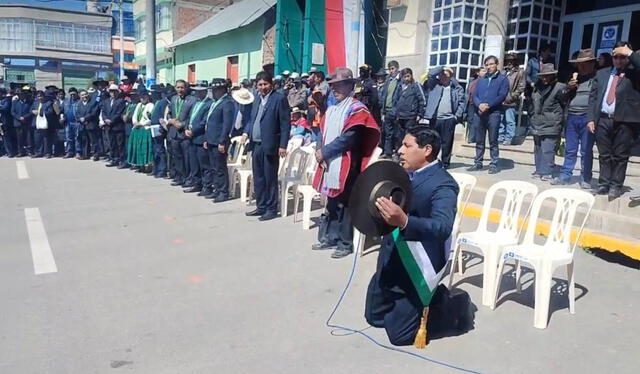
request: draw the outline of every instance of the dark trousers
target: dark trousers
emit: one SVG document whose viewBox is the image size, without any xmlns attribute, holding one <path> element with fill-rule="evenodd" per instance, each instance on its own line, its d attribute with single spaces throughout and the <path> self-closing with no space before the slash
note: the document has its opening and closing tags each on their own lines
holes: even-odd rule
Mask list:
<svg viewBox="0 0 640 374">
<path fill-rule="evenodd" d="M 83 129 L 78 132 L 78 140 L 82 147 L 82 157 L 87 158 L 93 155 L 93 156 L 100 155 L 100 130 L 98 129 L 86 130 L 88 129 Z"/>
<path fill-rule="evenodd" d="M 542 176 L 551 176 L 555 165 L 555 150 L 558 138 L 558 136 L 553 135 L 537 136 L 533 135 L 534 145 L 535 174 Z"/>
<path fill-rule="evenodd" d="M 116 163 L 121 163 L 125 161 L 124 157 L 125 153 L 125 134 L 124 130 L 117 131 L 111 130 L 109 132 L 109 144 L 111 155 L 111 160 Z"/>
<path fill-rule="evenodd" d="M 201 179 L 202 189 L 208 191 L 213 191 L 213 180 L 211 164 L 210 159 L 210 150 L 204 148 L 201 144 L 197 149 L 197 157 L 199 165 L 201 172 Z"/>
<path fill-rule="evenodd" d="M 160 136 L 153 138 L 154 162 L 154 176 L 165 176 L 167 173 L 167 157 L 164 140 L 165 142 L 164 136 Z"/>
<path fill-rule="evenodd" d="M 110 131 L 109 127 L 105 126 L 101 128 L 100 136 L 102 141 L 100 143 L 101 149 L 103 154 L 106 155 L 109 160 L 113 160 L 112 149 L 111 151 L 110 135 Z"/>
<path fill-rule="evenodd" d="M 263 148 L 262 144 L 258 142 L 253 142 L 252 167 L 254 183 L 254 189 L 256 196 L 257 204 L 257 208 L 260 212 L 278 214 L 278 176 L 279 156 L 277 152 L 269 153 Z"/>
<path fill-rule="evenodd" d="M 187 181 L 191 184 L 197 186 L 201 186 L 201 171 L 197 156 L 197 146 L 190 140 L 184 140 L 182 144 L 182 148 L 184 153 L 185 160 L 185 164 L 187 168 Z"/>
<path fill-rule="evenodd" d="M 169 139 L 170 159 L 171 170 L 170 170 L 172 178 L 179 182 L 184 180 L 186 176 L 185 167 L 185 161 L 180 139 Z"/>
<path fill-rule="evenodd" d="M 569 181 L 573 173 L 573 170 L 577 161 L 578 149 L 580 153 L 581 163 L 581 179 L 586 182 L 590 182 L 592 178 L 593 152 L 593 148 L 595 137 L 587 128 L 587 118 L 586 114 L 579 115 L 573 114 L 568 114 L 565 138 L 565 155 L 560 178 L 565 181 Z"/>
<path fill-rule="evenodd" d="M 47 156 L 52 155 L 54 142 L 56 133 L 54 129 L 35 129 L 35 156 Z"/>
<path fill-rule="evenodd" d="M 491 159 L 490 166 L 497 167 L 499 156 L 499 147 L 498 142 L 499 130 L 502 117 L 502 111 L 495 111 L 489 114 L 483 115 L 476 114 L 473 125 L 475 130 L 476 154 L 474 161 L 476 165 L 482 165 L 485 151 L 485 145 L 487 134 L 488 132 Z"/>
<path fill-rule="evenodd" d="M 634 139 L 634 126 L 638 124 L 616 122 L 611 119 L 601 118 L 597 126 L 595 137 L 599 155 L 600 174 L 599 181 L 599 186 L 621 189 L 625 181 L 627 165 L 630 154 L 630 149 Z"/>
<path fill-rule="evenodd" d="M 475 117 L 477 116 L 476 112 L 476 108 L 473 103 L 469 103 L 467 109 L 467 127 L 466 131 L 467 137 L 467 142 L 472 143 L 476 142 L 475 141 L 475 129 L 474 125 Z"/>
<path fill-rule="evenodd" d="M 421 302 L 418 297 L 411 294 L 400 293 L 382 289 L 379 284 L 379 272 L 377 271 L 372 278 L 369 284 L 366 297 L 365 312 L 365 318 L 370 325 L 376 327 L 384 327 L 389 339 L 390 343 L 397 346 L 404 345 L 409 345 L 413 343 L 419 327 L 423 307 Z"/>
<path fill-rule="evenodd" d="M 18 153 L 17 141 L 15 128 L 11 124 L 2 126 L 2 129 L 4 134 L 3 139 L 3 143 L 6 154 L 10 157 L 15 157 Z"/>
<path fill-rule="evenodd" d="M 403 139 L 407 130 L 408 129 L 416 125 L 417 123 L 416 119 L 385 119 L 385 129 L 386 137 L 384 155 L 390 155 L 397 151 L 400 147 Z"/>
<path fill-rule="evenodd" d="M 343 249 L 353 250 L 353 231 L 354 229 L 348 212 L 347 201 L 345 201 L 345 193 L 335 198 L 328 198 L 326 209 L 326 226 L 323 237 L 319 241 L 336 245 L 338 248 Z"/>
<path fill-rule="evenodd" d="M 35 138 L 34 133 L 35 129 L 29 125 L 24 124 L 16 128 L 16 139 L 18 154 L 22 155 L 29 154 L 33 154 L 35 142 Z"/>
<path fill-rule="evenodd" d="M 219 152 L 216 145 L 209 145 L 209 154 L 208 152 L 209 159 L 211 178 L 213 189 L 219 192 L 219 196 L 229 198 L 229 177 L 227 163 L 228 154 Z"/>
<path fill-rule="evenodd" d="M 449 167 L 450 163 L 453 146 L 455 132 L 455 128 L 457 123 L 457 118 L 452 118 L 450 119 L 439 119 L 435 120 L 435 125 L 434 129 L 438 132 L 441 138 L 441 159 L 445 168 Z"/>
</svg>

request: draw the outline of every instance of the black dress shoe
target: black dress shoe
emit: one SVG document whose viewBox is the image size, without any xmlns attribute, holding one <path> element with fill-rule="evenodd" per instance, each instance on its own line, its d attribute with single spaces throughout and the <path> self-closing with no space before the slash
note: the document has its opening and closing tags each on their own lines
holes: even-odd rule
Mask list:
<svg viewBox="0 0 640 374">
<path fill-rule="evenodd" d="M 105 165 L 107 167 L 115 167 L 119 166 L 118 164 L 114 162 L 111 162 Z"/>
<path fill-rule="evenodd" d="M 338 248 L 332 253 L 331 258 L 338 259 L 345 257 L 353 253 L 353 249 L 339 248 Z"/>
<path fill-rule="evenodd" d="M 128 169 L 132 167 L 133 166 L 127 163 L 120 163 L 117 168 L 118 169 Z"/>
<path fill-rule="evenodd" d="M 205 197 L 209 195 L 213 192 L 211 189 L 202 189 L 197 195 L 197 196 L 201 196 Z"/>
<path fill-rule="evenodd" d="M 224 202 L 230 199 L 229 198 L 227 195 L 218 194 L 218 195 L 213 201 L 213 203 L 219 203 Z"/>
<path fill-rule="evenodd" d="M 264 215 L 264 211 L 257 209 L 254 210 L 249 212 L 246 212 L 245 215 L 247 216 L 262 216 Z"/>
<path fill-rule="evenodd" d="M 92 158 L 93 161 L 99 161 L 100 159 L 101 158 L 97 155 L 94 155 Z"/>
<path fill-rule="evenodd" d="M 479 171 L 483 169 L 482 165 L 476 164 L 466 169 L 466 170 L 470 172 Z"/>
<path fill-rule="evenodd" d="M 611 188 L 608 193 L 608 197 L 610 201 L 619 198 L 623 193 L 621 189 L 615 188 Z"/>
<path fill-rule="evenodd" d="M 311 248 L 313 250 L 322 250 L 335 249 L 337 248 L 336 244 L 334 244 L 326 242 L 320 242 L 313 244 Z"/>
<path fill-rule="evenodd" d="M 193 186 L 188 188 L 182 191 L 185 193 L 191 193 L 200 192 L 202 190 L 201 187 L 197 186 Z"/>
<path fill-rule="evenodd" d="M 259 221 L 267 221 L 272 220 L 279 217 L 277 213 L 267 213 L 259 217 Z"/>
<path fill-rule="evenodd" d="M 490 166 L 488 172 L 488 174 L 497 174 L 499 171 L 497 167 L 495 166 Z"/>
<path fill-rule="evenodd" d="M 73 158 L 73 155 L 71 154 L 65 154 L 63 157 L 63 159 Z"/>
<path fill-rule="evenodd" d="M 219 194 L 219 192 L 214 190 L 215 191 L 211 191 L 208 195 L 204 196 L 207 199 L 215 199 Z"/>
<path fill-rule="evenodd" d="M 171 186 L 182 186 L 184 185 L 184 181 L 178 180 L 177 180 L 173 182 L 172 181 Z"/>
<path fill-rule="evenodd" d="M 605 186 L 600 186 L 595 189 L 591 192 L 597 195 L 607 195 L 609 192 L 609 187 Z"/>
</svg>

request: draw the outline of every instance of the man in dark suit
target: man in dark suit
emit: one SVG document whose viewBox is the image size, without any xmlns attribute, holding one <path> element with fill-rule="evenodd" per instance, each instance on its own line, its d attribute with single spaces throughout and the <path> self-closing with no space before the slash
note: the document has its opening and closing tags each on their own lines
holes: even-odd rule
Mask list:
<svg viewBox="0 0 640 374">
<path fill-rule="evenodd" d="M 417 126 L 408 130 L 399 152 L 401 165 L 408 171 L 412 180 L 413 197 L 412 206 L 407 214 L 397 205 L 387 198 L 379 198 L 376 204 L 382 216 L 388 224 L 399 228 L 399 234 L 405 242 L 420 242 L 432 267 L 435 285 L 440 280 L 438 275 L 443 269 L 448 259 L 446 241 L 450 238 L 456 212 L 458 185 L 443 167 L 437 156 L 441 143 L 438 133 L 424 126 Z M 369 284 L 366 300 L 365 317 L 369 324 L 376 327 L 384 327 L 391 343 L 395 345 L 407 345 L 413 342 L 419 327 L 424 305 L 403 264 L 395 241 L 392 234 L 384 237 L 377 264 L 377 269 Z"/>
<path fill-rule="evenodd" d="M 214 203 L 222 202 L 229 199 L 229 178 L 227 164 L 228 149 L 230 143 L 229 139 L 235 117 L 235 105 L 233 100 L 229 94 L 226 79 L 218 78 L 212 80 L 211 84 L 213 97 L 213 103 L 210 108 L 205 119 L 203 130 L 205 141 L 203 151 L 199 159 L 208 166 L 206 185 L 203 181 L 203 187 L 210 192 L 206 196 L 214 199 Z"/>
<path fill-rule="evenodd" d="M 207 96 L 208 88 L 205 82 L 192 87 L 196 101 L 191 112 L 189 119 L 189 123 L 184 133 L 185 139 L 182 144 L 187 146 L 188 160 L 191 164 L 189 168 L 190 172 L 189 176 L 190 186 L 183 192 L 188 193 L 202 192 L 203 187 L 203 179 L 206 179 L 205 175 L 205 170 L 198 161 L 198 151 L 202 148 L 205 141 L 204 136 L 204 124 L 207 114 L 212 103 L 212 99 Z"/>
<path fill-rule="evenodd" d="M 154 104 L 150 119 L 152 126 L 160 126 L 160 131 L 153 137 L 154 159 L 154 178 L 165 178 L 167 174 L 167 158 L 165 145 L 166 133 L 164 126 L 166 119 L 165 117 L 169 111 L 170 99 L 170 94 L 172 91 L 166 90 L 159 85 L 152 85 L 150 88 L 151 94 Z"/>
<path fill-rule="evenodd" d="M 120 92 L 116 85 L 112 84 L 109 88 L 109 99 L 101 100 L 102 108 L 102 118 L 104 122 L 104 126 L 107 130 L 110 152 L 110 163 L 105 166 L 109 167 L 119 167 L 124 165 L 125 132 L 123 114 L 126 108 L 126 104 L 124 100 L 118 97 Z"/>
<path fill-rule="evenodd" d="M 6 154 L 10 158 L 14 157 L 18 154 L 16 139 L 16 133 L 11 113 L 12 101 L 12 94 L 4 88 L 0 88 L 0 122 L 3 135 L 3 143 Z"/>
<path fill-rule="evenodd" d="M 196 101 L 195 97 L 189 95 L 188 87 L 186 81 L 182 80 L 177 80 L 175 85 L 176 95 L 172 97 L 169 114 L 169 119 L 166 124 L 168 133 L 167 135 L 170 167 L 170 174 L 173 179 L 172 186 L 182 186 L 185 184 L 187 175 L 186 170 L 186 159 L 181 146 L 183 138 L 184 129 L 188 124 L 192 108 Z"/>
<path fill-rule="evenodd" d="M 633 52 L 629 43 L 625 42 L 618 42 L 615 46 L 613 51 L 614 67 L 600 69 L 594 79 L 591 87 L 587 127 L 595 136 L 599 154 L 600 172 L 598 187 L 593 191 L 597 194 L 604 195 L 608 194 L 610 200 L 616 199 L 622 195 L 628 160 L 632 143 L 640 128 L 640 52 Z"/>
<path fill-rule="evenodd" d="M 250 136 L 251 141 L 254 188 L 257 200 L 257 208 L 250 212 L 246 212 L 246 216 L 260 216 L 261 221 L 271 220 L 278 216 L 278 173 L 279 157 L 286 157 L 290 128 L 290 110 L 287 99 L 283 94 L 273 90 L 273 80 L 270 74 L 266 72 L 259 72 L 256 77 L 259 94 L 254 102 L 251 119 L 244 131 L 243 140 Z"/>
<path fill-rule="evenodd" d="M 99 143 L 100 139 L 99 135 L 100 131 L 98 124 L 98 120 L 100 108 L 97 102 L 90 99 L 89 93 L 85 90 L 80 90 L 80 100 L 76 107 L 75 117 L 79 124 L 78 133 L 79 144 L 82 145 L 81 154 L 81 159 L 85 160 L 92 156 L 94 161 L 98 160 L 100 156 L 100 150 L 101 148 Z"/>
<path fill-rule="evenodd" d="M 18 94 L 18 100 L 13 101 L 11 109 L 12 119 L 13 117 L 13 125 L 16 132 L 17 156 L 19 157 L 23 157 L 27 154 L 32 154 L 33 150 L 29 141 L 29 131 L 31 131 L 31 124 L 33 115 L 31 111 L 32 102 L 29 89 L 27 87 L 21 90 Z"/>
</svg>

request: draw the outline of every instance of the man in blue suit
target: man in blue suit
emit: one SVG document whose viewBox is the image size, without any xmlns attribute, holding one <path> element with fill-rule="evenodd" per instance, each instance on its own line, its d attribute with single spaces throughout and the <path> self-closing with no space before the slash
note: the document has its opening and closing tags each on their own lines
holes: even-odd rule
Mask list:
<svg viewBox="0 0 640 374">
<path fill-rule="evenodd" d="M 230 135 L 235 117 L 235 106 L 234 101 L 228 93 L 228 86 L 226 80 L 221 78 L 217 78 L 212 80 L 211 86 L 212 90 L 213 100 L 204 122 L 202 130 L 205 138 L 205 148 L 203 148 L 199 158 L 208 168 L 206 175 L 206 185 L 203 180 L 203 188 L 207 190 L 202 194 L 209 198 L 213 198 L 215 203 L 223 202 L 229 199 L 229 178 L 227 164 L 227 158 L 230 141 Z"/>
<path fill-rule="evenodd" d="M 31 125 L 33 115 L 31 111 L 32 101 L 30 91 L 28 87 L 24 87 L 18 94 L 18 100 L 13 101 L 11 108 L 11 112 L 13 120 L 13 125 L 16 132 L 17 148 L 18 157 L 23 157 L 27 154 L 33 154 L 32 141 L 32 136 L 28 133 L 32 132 Z"/>
<path fill-rule="evenodd" d="M 436 274 L 444 268 L 448 258 L 448 251 L 445 242 L 450 238 L 456 212 L 458 185 L 437 158 L 441 142 L 438 133 L 424 126 L 409 128 L 399 152 L 401 165 L 409 172 L 412 181 L 413 201 L 408 214 L 388 198 L 379 198 L 375 203 L 387 224 L 400 228 L 400 234 L 405 241 L 421 242 Z M 383 239 L 377 265 L 377 269 L 369 284 L 366 300 L 365 317 L 368 323 L 375 327 L 384 327 L 391 343 L 395 345 L 407 345 L 413 343 L 420 324 L 421 316 L 424 306 L 402 262 L 392 235 L 387 235 Z"/>
<path fill-rule="evenodd" d="M 254 188 L 257 200 L 257 208 L 250 212 L 246 212 L 246 216 L 260 216 L 261 222 L 276 218 L 278 214 L 278 173 L 279 157 L 286 157 L 290 128 L 290 110 L 287 99 L 282 93 L 273 90 L 273 80 L 270 74 L 266 72 L 261 72 L 256 75 L 257 86 L 259 94 L 254 102 L 251 119 L 244 131 L 243 140 L 250 136 L 251 142 Z"/>
</svg>

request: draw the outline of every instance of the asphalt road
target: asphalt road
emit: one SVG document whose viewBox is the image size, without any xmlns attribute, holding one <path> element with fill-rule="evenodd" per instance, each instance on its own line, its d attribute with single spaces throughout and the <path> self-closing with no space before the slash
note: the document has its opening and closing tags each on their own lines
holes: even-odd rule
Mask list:
<svg viewBox="0 0 640 374">
<path fill-rule="evenodd" d="M 236 200 L 217 205 L 169 186 L 169 182 L 126 171 L 105 168 L 101 162 L 54 159 L 23 159 L 28 178 L 19 179 L 15 159 L 1 158 L 0 163 L 0 317 L 0 374 L 129 373 L 452 373 L 456 370 L 381 348 L 359 335 L 334 336 L 324 324 L 347 280 L 355 257 L 338 260 L 329 259 L 330 252 L 311 252 L 316 230 L 305 231 L 290 217 L 262 223 L 244 216 L 245 208 Z M 578 251 L 576 258 L 577 296 L 576 315 L 568 314 L 563 270 L 555 273 L 560 281 L 552 294 L 552 313 L 547 330 L 533 329 L 533 289 L 525 274 L 525 289 L 521 295 L 510 294 L 514 282 L 504 281 L 504 300 L 494 312 L 480 305 L 481 294 L 480 258 L 471 258 L 469 271 L 455 281 L 479 305 L 474 329 L 465 335 L 434 340 L 424 352 L 408 347 L 407 351 L 482 373 L 636 373 L 640 364 L 637 341 L 640 334 L 640 271 L 610 263 Z M 333 321 L 359 330 L 367 326 L 363 316 L 365 288 L 375 267 L 376 253 L 358 259 L 355 279 Z M 385 344 L 389 344 L 383 330 L 370 328 L 363 331 Z M 25 209 L 37 208 L 42 220 L 25 220 Z M 46 233 L 44 239 L 38 233 L 38 226 Z"/>
</svg>

